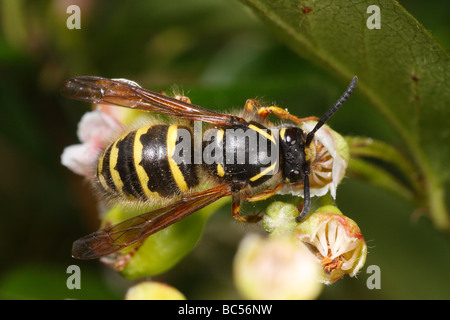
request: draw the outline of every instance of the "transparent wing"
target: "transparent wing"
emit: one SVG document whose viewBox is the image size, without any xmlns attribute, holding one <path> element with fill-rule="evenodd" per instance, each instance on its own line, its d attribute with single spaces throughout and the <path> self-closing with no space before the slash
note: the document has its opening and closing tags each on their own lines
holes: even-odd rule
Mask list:
<svg viewBox="0 0 450 320">
<path fill-rule="evenodd" d="M 147 237 L 156 232 L 167 227 L 176 222 L 223 197 L 232 195 L 230 184 L 223 184 L 216 187 L 190 195 L 165 207 L 160 208 L 129 219 L 115 225 L 107 227 L 81 238 L 73 243 L 72 252 L 73 257 L 79 259 L 95 259 L 112 253 L 122 249 L 135 243 L 144 241 Z"/>
<path fill-rule="evenodd" d="M 246 122 L 241 118 L 222 113 L 217 112 L 179 100 L 154 92 L 147 90 L 130 81 L 122 80 L 116 80 L 92 76 L 81 76 L 67 80 L 61 88 L 61 93 L 65 96 L 72 99 L 93 103 L 104 103 L 146 111 L 154 112 L 195 121 L 202 121 L 216 124 L 233 126 L 237 122 Z"/>
</svg>

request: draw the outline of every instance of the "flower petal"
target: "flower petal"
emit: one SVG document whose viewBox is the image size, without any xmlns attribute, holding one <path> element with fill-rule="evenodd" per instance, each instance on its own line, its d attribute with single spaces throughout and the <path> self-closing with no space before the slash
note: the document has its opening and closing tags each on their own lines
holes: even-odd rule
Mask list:
<svg viewBox="0 0 450 320">
<path fill-rule="evenodd" d="M 92 158 L 89 154 L 87 145 L 83 144 L 79 144 L 75 145 L 72 145 L 65 148 L 61 156 L 61 163 L 75 173 L 86 177 L 90 177 L 91 175 L 92 162 Z"/>
<path fill-rule="evenodd" d="M 320 262 L 323 268 L 322 277 L 322 282 L 329 284 L 341 278 L 344 274 L 348 274 L 353 277 L 363 267 L 367 253 L 367 246 L 359 228 L 355 222 L 342 214 L 335 206 L 326 206 L 320 208 L 297 226 L 295 233 L 298 240 L 306 244 L 316 256 Z"/>
</svg>

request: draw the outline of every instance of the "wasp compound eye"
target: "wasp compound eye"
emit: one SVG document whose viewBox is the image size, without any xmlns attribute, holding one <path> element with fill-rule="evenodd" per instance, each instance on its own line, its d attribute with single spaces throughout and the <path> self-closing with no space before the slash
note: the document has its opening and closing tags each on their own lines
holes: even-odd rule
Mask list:
<svg viewBox="0 0 450 320">
<path fill-rule="evenodd" d="M 296 169 L 292 169 L 289 173 L 288 177 L 290 182 L 293 183 L 300 181 L 302 179 L 302 175 L 300 171 Z"/>
<path fill-rule="evenodd" d="M 302 138 L 304 134 L 302 129 L 295 127 L 291 128 L 287 128 L 284 132 L 282 138 L 287 145 L 292 146 L 302 141 Z"/>
</svg>

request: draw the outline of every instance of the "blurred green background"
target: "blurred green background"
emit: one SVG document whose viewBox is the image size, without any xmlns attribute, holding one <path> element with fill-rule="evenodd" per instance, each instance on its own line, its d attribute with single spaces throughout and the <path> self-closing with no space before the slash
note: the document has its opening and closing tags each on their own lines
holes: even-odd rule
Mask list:
<svg viewBox="0 0 450 320">
<path fill-rule="evenodd" d="M 126 290 L 132 284 L 96 261 L 76 261 L 70 255 L 72 241 L 95 230 L 99 224 L 95 199 L 87 183 L 60 164 L 60 155 L 65 146 L 77 143 L 77 123 L 89 106 L 62 98 L 57 90 L 63 81 L 71 76 L 88 75 L 131 79 L 154 91 L 166 89 L 178 84 L 195 104 L 219 110 L 242 108 L 247 98 L 259 98 L 286 108 L 297 116 L 321 115 L 334 102 L 347 85 L 292 52 L 239 2 L 234 0 L 126 1 L 42 1 L 2 0 L 0 10 L 0 219 L 0 299 L 60 299 L 123 298 Z M 346 179 L 338 190 L 338 205 L 343 212 L 358 223 L 369 246 L 367 262 L 357 279 L 345 278 L 323 290 L 320 299 L 450 299 L 450 241 L 447 235 L 435 230 L 431 222 L 410 204 L 387 192 L 353 179 Z M 226 206 L 209 220 L 204 235 L 196 249 L 171 271 L 156 278 L 178 288 L 190 299 L 223 299 L 240 298 L 232 283 L 231 264 L 239 239 L 259 226 L 242 226 L 231 219 L 230 207 Z M 385 141 L 401 148 L 401 142 L 391 127 L 356 90 L 355 94 L 329 123 L 337 131 L 345 135 L 364 135 Z M 446 50 L 450 50 L 450 2 L 440 0 L 427 1 L 409 0 L 399 2 L 427 28 Z M 67 8 L 71 3 L 81 7 L 81 31 L 66 28 Z M 81 267 L 81 290 L 68 290 L 66 268 L 73 263 Z M 381 290 L 369 290 L 366 285 L 368 265 L 378 265 L 381 270 Z"/>
</svg>

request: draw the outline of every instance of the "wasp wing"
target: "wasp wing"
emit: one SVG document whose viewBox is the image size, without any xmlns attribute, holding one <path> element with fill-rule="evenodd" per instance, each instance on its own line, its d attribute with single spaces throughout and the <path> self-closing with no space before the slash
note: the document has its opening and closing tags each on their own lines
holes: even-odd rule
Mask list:
<svg viewBox="0 0 450 320">
<path fill-rule="evenodd" d="M 73 243 L 72 254 L 74 258 L 85 260 L 90 259 L 95 259 L 113 253 L 137 242 L 142 242 L 150 235 L 178 221 L 221 198 L 232 194 L 230 184 L 223 184 L 216 187 L 203 191 L 192 194 L 169 205 L 137 216 L 95 232 L 77 240 Z"/>
<path fill-rule="evenodd" d="M 216 124 L 233 126 L 237 122 L 244 122 L 242 118 L 221 113 L 214 111 L 154 92 L 145 89 L 131 81 L 125 80 L 117 80 L 91 76 L 81 76 L 67 80 L 61 88 L 61 93 L 65 96 L 72 99 L 93 103 L 104 103 L 109 104 L 163 114 L 195 121 L 202 121 Z"/>
</svg>

